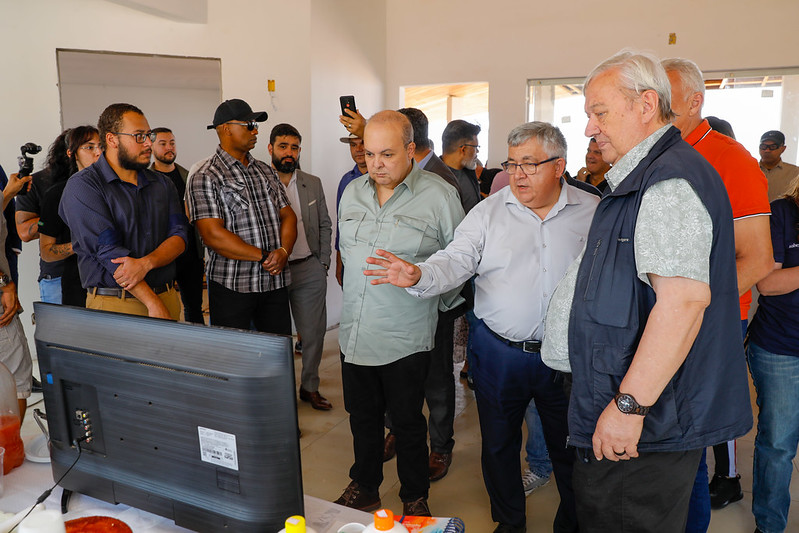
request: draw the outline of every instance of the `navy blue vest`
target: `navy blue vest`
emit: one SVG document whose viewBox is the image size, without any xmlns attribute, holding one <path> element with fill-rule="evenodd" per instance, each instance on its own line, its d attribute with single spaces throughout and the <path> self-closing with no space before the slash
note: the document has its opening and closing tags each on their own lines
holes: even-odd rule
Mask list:
<svg viewBox="0 0 799 533">
<path fill-rule="evenodd" d="M 613 192 L 608 191 L 599 204 L 588 235 L 586 252 L 579 268 L 569 328 L 570 361 L 573 373 L 573 386 L 569 414 L 570 444 L 589 448 L 598 417 L 613 398 L 630 365 L 656 298 L 654 291 L 637 277 L 634 253 L 634 231 L 642 197 L 648 188 L 658 182 L 677 177 L 689 182 L 707 209 L 713 223 L 713 241 L 710 258 L 711 303 L 705 311 L 700 331 L 687 357 L 646 417 L 638 449 L 642 451 L 671 451 L 696 449 L 730 440 L 746 433 L 752 425 L 746 364 L 741 337 L 732 212 L 727 194 L 719 175 L 701 155 L 681 139 L 679 130 L 672 126 L 655 145 L 650 152 Z"/>
</svg>

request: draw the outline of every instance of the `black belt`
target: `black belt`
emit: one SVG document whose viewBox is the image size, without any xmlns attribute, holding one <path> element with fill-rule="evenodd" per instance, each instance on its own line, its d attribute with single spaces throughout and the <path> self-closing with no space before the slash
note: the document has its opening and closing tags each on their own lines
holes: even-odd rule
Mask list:
<svg viewBox="0 0 799 533">
<path fill-rule="evenodd" d="M 129 292 L 120 288 L 108 288 L 95 287 L 86 289 L 91 295 L 110 296 L 120 298 L 135 298 L 135 296 Z M 160 294 L 169 290 L 173 287 L 173 283 L 169 281 L 169 283 L 159 286 L 151 288 L 155 294 Z"/>
<path fill-rule="evenodd" d="M 495 337 L 506 345 L 521 349 L 526 353 L 536 353 L 540 352 L 541 346 L 541 341 L 534 340 L 530 340 L 518 342 L 516 341 L 512 341 L 501 336 L 489 328 L 487 328 Z"/>
<path fill-rule="evenodd" d="M 289 261 L 289 265 L 295 265 L 304 262 L 314 256 L 312 254 L 310 255 L 300 259 L 292 260 Z"/>
</svg>

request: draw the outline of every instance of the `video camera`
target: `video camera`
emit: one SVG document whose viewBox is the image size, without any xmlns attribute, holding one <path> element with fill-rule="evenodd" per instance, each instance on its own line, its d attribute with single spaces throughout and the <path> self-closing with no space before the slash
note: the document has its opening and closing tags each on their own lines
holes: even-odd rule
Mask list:
<svg viewBox="0 0 799 533">
<path fill-rule="evenodd" d="M 24 178 L 32 174 L 34 163 L 33 158 L 28 156 L 28 154 L 34 155 L 40 153 L 43 148 L 35 143 L 29 142 L 20 147 L 21 153 L 18 157 L 19 171 L 18 178 Z M 27 186 L 18 192 L 19 196 L 26 194 L 28 188 Z"/>
</svg>

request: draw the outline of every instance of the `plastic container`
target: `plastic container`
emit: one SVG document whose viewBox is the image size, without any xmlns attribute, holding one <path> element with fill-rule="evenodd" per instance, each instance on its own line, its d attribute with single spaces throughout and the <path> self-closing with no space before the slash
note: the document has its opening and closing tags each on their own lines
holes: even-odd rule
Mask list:
<svg viewBox="0 0 799 533">
<path fill-rule="evenodd" d="M 408 533 L 408 529 L 400 523 L 395 521 L 393 512 L 387 509 L 381 509 L 374 513 L 374 520 L 372 524 L 366 525 L 355 523 L 346 524 L 339 529 L 337 533 Z"/>
<path fill-rule="evenodd" d="M 280 530 L 278 533 L 317 533 L 313 529 L 306 526 L 305 520 L 303 516 L 296 515 L 288 518 L 285 522 L 285 528 Z"/>
<path fill-rule="evenodd" d="M 8 474 L 12 469 L 21 465 L 25 459 L 24 445 L 20 436 L 20 417 L 16 386 L 13 376 L 4 364 L 0 363 L 0 447 L 5 449 L 3 460 L 3 473 Z"/>
</svg>

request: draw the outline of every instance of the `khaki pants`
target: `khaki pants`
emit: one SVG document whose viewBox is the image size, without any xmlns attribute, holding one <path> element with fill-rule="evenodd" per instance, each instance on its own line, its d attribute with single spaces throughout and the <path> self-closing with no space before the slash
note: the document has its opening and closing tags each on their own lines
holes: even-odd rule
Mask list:
<svg viewBox="0 0 799 533">
<path fill-rule="evenodd" d="M 92 290 L 89 290 L 86 301 L 86 308 L 142 316 L 148 316 L 148 311 L 145 305 L 134 297 L 125 297 L 107 296 L 92 294 Z M 180 320 L 181 305 L 179 295 L 173 286 L 167 291 L 157 294 L 168 310 L 173 320 Z"/>
</svg>

